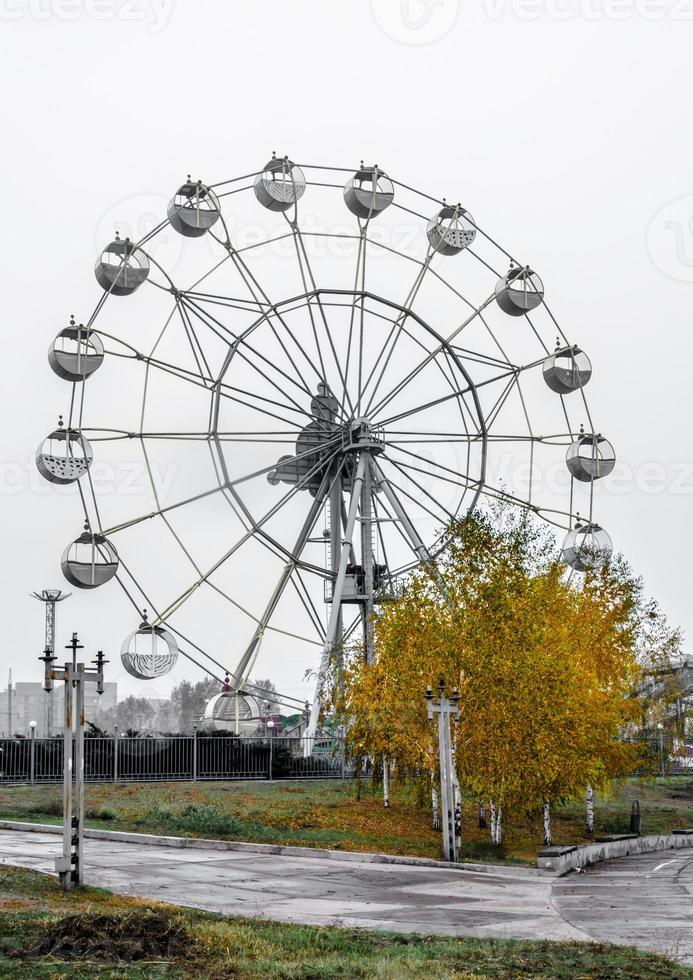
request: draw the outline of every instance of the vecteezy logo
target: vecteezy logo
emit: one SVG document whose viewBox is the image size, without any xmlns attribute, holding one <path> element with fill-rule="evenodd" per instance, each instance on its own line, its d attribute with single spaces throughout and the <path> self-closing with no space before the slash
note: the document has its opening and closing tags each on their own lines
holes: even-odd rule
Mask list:
<svg viewBox="0 0 693 980">
<path fill-rule="evenodd" d="M 423 45 L 433 43 L 441 39 L 450 32 L 456 21 L 459 11 L 459 0 L 371 0 L 371 9 L 374 20 L 385 34 L 396 42 L 411 45 Z"/>
<path fill-rule="evenodd" d="M 647 246 L 651 257 L 656 266 L 666 275 L 675 280 L 685 282 L 693 282 L 693 193 L 668 202 L 652 219 L 647 230 Z"/>
</svg>

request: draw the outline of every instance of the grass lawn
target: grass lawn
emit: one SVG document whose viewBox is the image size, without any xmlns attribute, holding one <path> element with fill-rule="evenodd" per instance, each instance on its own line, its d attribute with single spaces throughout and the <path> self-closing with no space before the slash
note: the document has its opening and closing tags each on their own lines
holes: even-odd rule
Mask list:
<svg viewBox="0 0 693 980">
<path fill-rule="evenodd" d="M 52 877 L 13 868 L 0 868 L 0 976 L 18 978 L 153 978 L 160 977 L 249 978 L 307 980 L 338 978 L 437 978 L 514 978 L 534 977 L 609 980 L 648 978 L 693 978 L 693 971 L 663 958 L 627 948 L 590 943 L 563 943 L 440 938 L 279 924 L 266 921 L 224 917 L 155 903 L 117 897 L 101 889 L 87 888 L 65 895 Z"/>
<path fill-rule="evenodd" d="M 430 827 L 430 810 L 417 806 L 413 793 L 405 787 L 394 787 L 390 810 L 383 810 L 380 792 L 365 785 L 359 802 L 354 781 L 121 784 L 87 784 L 85 802 L 86 826 L 178 835 L 290 844 L 357 851 L 375 851 L 439 858 L 441 836 Z M 652 781 L 627 780 L 615 789 L 611 799 L 596 801 L 595 833 L 627 832 L 632 800 L 640 800 L 643 834 L 666 832 L 678 827 L 693 827 L 693 778 L 688 776 Z M 505 820 L 503 848 L 495 848 L 488 842 L 488 831 L 478 829 L 476 807 L 469 801 L 463 811 L 463 859 L 533 863 L 543 838 L 539 811 L 534 820 L 515 823 Z M 59 786 L 0 787 L 0 818 L 56 823 L 61 814 L 61 790 Z M 584 806 L 570 802 L 554 811 L 554 839 L 556 843 L 584 843 Z"/>
</svg>

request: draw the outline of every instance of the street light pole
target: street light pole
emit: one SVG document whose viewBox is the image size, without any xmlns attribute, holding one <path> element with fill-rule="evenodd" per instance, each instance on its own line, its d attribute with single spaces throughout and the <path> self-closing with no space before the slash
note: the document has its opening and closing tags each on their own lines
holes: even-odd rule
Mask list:
<svg viewBox="0 0 693 980">
<path fill-rule="evenodd" d="M 35 782 L 35 739 L 37 723 L 34 719 L 30 723 L 30 782 L 33 786 Z"/>
<path fill-rule="evenodd" d="M 85 669 L 85 663 L 77 663 L 77 651 L 84 648 L 79 642 L 77 633 L 73 633 L 71 642 L 65 647 L 72 652 L 72 660 L 65 663 L 64 670 L 58 671 L 53 666 L 56 659 L 51 648 L 47 646 L 42 660 L 45 666 L 44 689 L 52 693 L 55 679 L 65 682 L 65 715 L 63 741 L 63 853 L 55 862 L 63 889 L 67 891 L 75 886 L 80 887 L 83 882 L 84 743 L 84 689 L 87 682 L 95 682 L 98 695 L 104 692 L 104 666 L 106 662 L 102 651 L 98 651 L 95 661 L 96 669 Z"/>
<path fill-rule="evenodd" d="M 272 718 L 268 718 L 266 722 L 266 727 L 269 745 L 269 763 L 268 778 L 271 782 L 273 775 L 273 737 L 275 724 Z"/>
<path fill-rule="evenodd" d="M 446 861 L 455 862 L 458 858 L 458 840 L 456 830 L 455 797 L 454 792 L 454 774 L 452 756 L 451 719 L 459 717 L 458 692 L 455 688 L 450 699 L 446 698 L 446 683 L 441 679 L 439 687 L 439 698 L 434 701 L 431 687 L 427 688 L 426 697 L 428 708 L 428 717 L 431 721 L 437 714 L 438 730 L 441 802 L 443 841 L 443 856 Z"/>
<path fill-rule="evenodd" d="M 665 769 L 664 746 L 664 726 L 661 722 L 657 724 L 659 739 L 660 771 L 661 778 L 665 778 Z"/>
</svg>

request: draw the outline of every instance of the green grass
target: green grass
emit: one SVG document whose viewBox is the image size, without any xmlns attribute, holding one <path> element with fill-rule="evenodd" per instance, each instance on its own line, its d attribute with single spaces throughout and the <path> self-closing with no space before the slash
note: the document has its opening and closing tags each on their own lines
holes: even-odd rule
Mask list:
<svg viewBox="0 0 693 980">
<path fill-rule="evenodd" d="M 440 835 L 430 827 L 430 809 L 419 806 L 411 788 L 394 786 L 390 810 L 383 810 L 380 791 L 366 786 L 357 800 L 354 782 L 336 780 L 315 782 L 111 784 L 87 785 L 85 796 L 86 825 L 90 827 L 150 833 L 203 837 L 433 857 L 440 857 Z M 632 800 L 639 799 L 643 834 L 668 832 L 677 827 L 693 826 L 693 777 L 677 777 L 648 781 L 628 780 L 615 789 L 610 799 L 596 799 L 595 834 L 627 831 Z M 506 814 L 503 848 L 492 847 L 486 830 L 478 829 L 476 808 L 472 801 L 464 802 L 462 860 L 533 863 L 543 840 L 540 813 L 530 820 L 514 820 Z M 60 786 L 17 786 L 0 788 L 0 818 L 55 823 L 62 810 Z M 588 840 L 584 832 L 584 807 L 582 802 L 570 802 L 554 810 L 554 838 L 557 843 L 579 843 Z"/>
<path fill-rule="evenodd" d="M 596 980 L 637 980 L 641 978 L 693 978 L 693 971 L 656 955 L 640 953 L 631 948 L 598 944 L 456 939 L 280 924 L 267 921 L 225 917 L 143 901 L 116 897 L 101 889 L 87 888 L 64 895 L 53 878 L 29 871 L 0 867 L 0 977 L 27 978 L 191 978 L 262 978 L 266 980 L 334 980 L 345 978 L 462 980 L 466 978 L 590 978 Z"/>
</svg>

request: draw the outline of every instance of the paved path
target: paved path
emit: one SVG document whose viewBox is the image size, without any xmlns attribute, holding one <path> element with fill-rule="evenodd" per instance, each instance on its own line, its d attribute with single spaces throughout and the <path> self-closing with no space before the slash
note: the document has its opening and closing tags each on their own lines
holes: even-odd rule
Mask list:
<svg viewBox="0 0 693 980">
<path fill-rule="evenodd" d="M 541 938 L 580 938 L 582 933 L 562 920 L 551 904 L 551 881 L 528 869 L 498 868 L 476 872 L 414 866 L 348 862 L 319 858 L 165 847 L 86 839 L 85 844 L 85 880 L 124 895 L 139 896 L 231 914 L 257 916 L 283 921 L 459 935 Z M 30 832 L 0 831 L 0 862 L 53 872 L 53 858 L 60 850 L 60 839 L 54 835 Z"/>
<path fill-rule="evenodd" d="M 328 859 L 166 847 L 97 840 L 85 840 L 85 878 L 89 883 L 106 887 L 119 894 L 145 897 L 235 915 L 259 916 L 280 921 L 363 927 L 400 931 L 507 938 L 589 939 L 630 944 L 667 954 L 693 964 L 693 855 L 667 851 L 614 860 L 558 880 L 540 875 L 534 869 L 493 866 L 478 871 L 341 861 Z M 0 832 L 0 862 L 52 872 L 60 844 L 56 835 L 11 831 Z"/>
<path fill-rule="evenodd" d="M 659 952 L 693 965 L 693 854 L 689 851 L 659 851 L 630 857 L 613 859 L 587 869 L 583 875 L 572 874 L 555 880 L 552 895 L 554 907 L 564 920 L 597 940 L 634 945 L 644 949 Z"/>
</svg>

